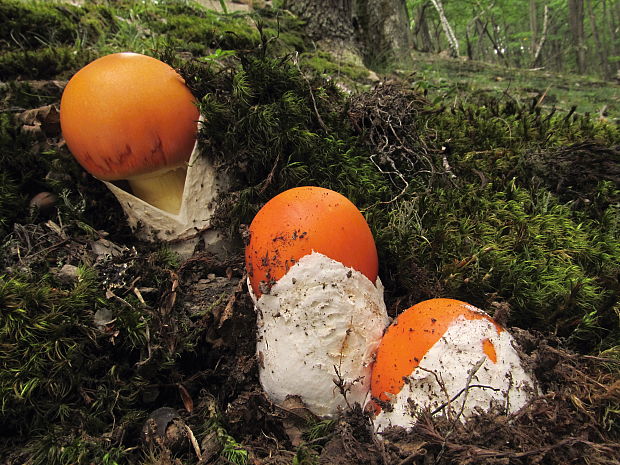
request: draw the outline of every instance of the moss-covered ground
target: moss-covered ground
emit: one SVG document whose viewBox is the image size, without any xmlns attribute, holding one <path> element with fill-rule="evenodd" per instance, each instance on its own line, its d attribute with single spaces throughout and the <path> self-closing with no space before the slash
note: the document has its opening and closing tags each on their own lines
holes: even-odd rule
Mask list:
<svg viewBox="0 0 620 465">
<path fill-rule="evenodd" d="M 452 97 L 467 100 L 472 93 L 485 93 L 498 96 L 503 94 L 521 100 L 535 99 L 539 105 L 549 111 L 555 108 L 568 112 L 574 105 L 578 112 L 591 114 L 613 120 L 620 118 L 620 84 L 616 82 L 604 81 L 591 76 L 549 73 L 544 68 L 530 69 L 518 69 L 462 59 L 450 59 L 429 54 L 417 54 L 414 58 L 416 64 L 412 79 L 419 80 L 421 86 L 433 91 L 433 94 L 443 99 Z M 401 70 L 406 75 L 412 70 Z"/>
<path fill-rule="evenodd" d="M 436 60 L 389 76 L 371 88 L 366 70 L 312 47 L 304 38 L 301 23 L 288 13 L 270 9 L 222 15 L 186 1 L 132 1 L 86 2 L 81 6 L 55 2 L 0 0 L 0 240 L 0 464 L 33 464 L 358 463 L 613 464 L 620 454 L 620 325 L 620 133 L 614 84 L 579 85 L 595 94 L 574 91 L 577 78 L 549 75 L 527 85 L 526 75 L 484 83 L 481 78 L 457 78 L 449 67 L 487 69 L 486 65 Z M 395 431 L 380 441 L 370 433 L 364 412 L 355 409 L 336 420 L 318 421 L 270 404 L 260 389 L 255 358 L 254 311 L 245 287 L 241 246 L 226 259 L 199 253 L 183 262 L 164 245 L 144 243 L 133 237 L 114 198 L 73 160 L 62 140 L 55 110 L 67 79 L 89 60 L 118 50 L 151 54 L 177 67 L 198 100 L 205 120 L 199 138 L 220 169 L 233 174 L 232 191 L 220 199 L 216 224 L 237 243 L 256 212 L 271 197 L 292 186 L 319 185 L 345 194 L 363 211 L 375 235 L 388 308 L 392 317 L 422 299 L 442 296 L 468 301 L 492 313 L 500 310 L 540 382 L 541 396 L 511 420 L 498 413 L 479 416 L 462 427 L 424 414 L 411 432 Z M 175 423 L 167 439 L 149 433 L 147 418 L 154 413 Z M 49 192 L 55 203 L 31 205 L 40 192 Z M 607 117 L 598 115 L 606 103 Z"/>
</svg>

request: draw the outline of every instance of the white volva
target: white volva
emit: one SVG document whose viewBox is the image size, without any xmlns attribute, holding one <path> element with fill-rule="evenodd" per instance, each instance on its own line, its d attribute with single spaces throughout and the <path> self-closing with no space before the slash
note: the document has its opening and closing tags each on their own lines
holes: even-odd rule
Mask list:
<svg viewBox="0 0 620 465">
<path fill-rule="evenodd" d="M 260 381 L 265 391 L 275 403 L 280 403 L 289 395 L 298 395 L 308 408 L 320 417 L 332 415 L 347 404 L 335 383 L 339 375 L 349 391 L 347 398 L 350 405 L 357 402 L 364 406 L 369 390 L 370 370 L 376 349 L 389 320 L 383 299 L 383 287 L 379 279 L 374 284 L 363 274 L 319 253 L 314 252 L 302 258 L 273 286 L 268 294 L 264 294 L 255 302 L 258 315 L 257 351 L 260 365 Z"/>
<path fill-rule="evenodd" d="M 196 144 L 189 160 L 180 210 L 176 215 L 165 211 L 153 206 L 110 182 L 103 181 L 120 203 L 127 217 L 129 225 L 135 232 L 137 236 L 143 239 L 153 241 L 159 240 L 169 242 L 172 249 L 183 256 L 191 255 L 195 246 L 199 241 L 203 241 L 207 250 L 217 253 L 226 247 L 225 240 L 220 233 L 211 227 L 212 216 L 215 209 L 215 198 L 224 190 L 228 189 L 228 179 L 217 171 L 208 157 L 201 153 Z"/>
<path fill-rule="evenodd" d="M 446 409 L 450 408 L 451 416 L 463 411 L 458 420 L 464 421 L 475 413 L 477 408 L 488 411 L 492 404 L 502 407 L 509 413 L 515 412 L 524 406 L 535 392 L 534 383 L 528 373 L 524 369 L 518 354 L 513 345 L 513 339 L 506 329 L 498 333 L 495 325 L 487 319 L 469 320 L 461 316 L 448 328 L 444 335 L 423 357 L 418 366 L 408 378 L 400 392 L 390 401 L 392 411 L 382 410 L 375 419 L 375 426 L 379 431 L 389 426 L 411 427 L 416 419 L 416 411 L 428 408 L 432 411 L 449 402 L 438 414 L 447 415 Z M 496 363 L 484 355 L 482 342 L 486 338 L 493 344 L 496 354 Z M 467 386 L 469 375 L 483 358 L 484 361 L 475 372 Z M 466 386 L 470 387 L 453 400 Z"/>
</svg>

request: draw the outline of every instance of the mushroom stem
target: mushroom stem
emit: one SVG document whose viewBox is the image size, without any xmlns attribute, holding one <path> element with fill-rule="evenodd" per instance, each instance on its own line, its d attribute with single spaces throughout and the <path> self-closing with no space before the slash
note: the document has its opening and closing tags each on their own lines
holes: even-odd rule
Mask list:
<svg viewBox="0 0 620 465">
<path fill-rule="evenodd" d="M 136 178 L 129 179 L 128 181 L 134 195 L 153 206 L 172 214 L 176 215 L 180 212 L 187 168 L 183 166 L 169 171 L 155 173 Z"/>
</svg>

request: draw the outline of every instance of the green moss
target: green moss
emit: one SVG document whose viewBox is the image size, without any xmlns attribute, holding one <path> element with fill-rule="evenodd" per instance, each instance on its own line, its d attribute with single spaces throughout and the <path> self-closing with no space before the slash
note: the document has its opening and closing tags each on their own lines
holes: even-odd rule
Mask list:
<svg viewBox="0 0 620 465">
<path fill-rule="evenodd" d="M 340 76 L 344 76 L 354 81 L 362 81 L 368 77 L 369 73 L 368 69 L 361 65 L 347 60 L 339 60 L 330 53 L 321 51 L 308 52 L 301 55 L 301 63 L 303 67 L 311 70 L 320 75 L 336 78 Z"/>
<path fill-rule="evenodd" d="M 3 171 L 0 175 L 0 238 L 2 238 L 11 231 L 13 224 L 19 215 L 18 211 L 23 210 L 25 204 L 24 199 L 19 192 L 19 185 L 5 173 Z"/>
<path fill-rule="evenodd" d="M 78 52 L 71 46 L 55 46 L 31 50 L 9 51 L 0 55 L 0 73 L 8 79 L 24 78 L 31 79 L 50 79 L 55 78 L 66 79 L 94 58 L 90 52 L 85 50 Z"/>
<path fill-rule="evenodd" d="M 76 341 L 82 331 L 86 330 L 86 336 L 93 335 L 93 331 L 79 321 L 80 312 L 84 310 L 87 288 L 76 289 L 72 292 L 55 291 L 48 284 L 40 283 L 36 286 L 16 279 L 1 278 L 0 283 L 0 299 L 4 310 L 1 331 L 5 346 L 2 357 L 3 370 L 0 381 L 0 394 L 3 422 L 9 430 L 25 433 L 24 427 L 43 427 L 43 422 L 65 418 L 69 415 L 80 415 L 76 403 L 78 397 L 71 387 L 81 380 L 81 370 L 88 357 Z M 27 417 L 30 421 L 24 422 Z"/>
<path fill-rule="evenodd" d="M 12 80 L 0 86 L 4 94 L 4 98 L 0 102 L 3 108 L 10 110 L 17 111 L 40 107 L 58 102 L 62 91 L 61 87 L 52 83 L 39 85 L 30 81 L 18 81 Z M 4 144 L 3 143 L 0 137 L 0 144 Z"/>
<path fill-rule="evenodd" d="M 608 116 L 611 121 L 620 117 L 620 108 L 617 97 L 620 86 L 608 81 L 602 81 L 589 76 L 551 73 L 545 70 L 530 70 L 513 68 L 487 63 L 457 59 L 442 58 L 434 54 L 421 54 L 415 54 L 413 69 L 416 73 L 415 80 L 421 85 L 436 92 L 446 98 L 468 101 L 471 95 L 478 92 L 484 92 L 499 97 L 508 95 L 517 101 L 531 102 L 534 98 L 547 112 L 556 107 L 565 114 L 574 106 L 580 114 L 590 113 L 596 115 L 600 112 Z"/>
<path fill-rule="evenodd" d="M 0 73 L 7 79 L 22 78 L 37 79 L 62 78 L 75 71 L 92 59 L 97 54 L 85 49 L 100 40 L 103 35 L 114 33 L 118 26 L 113 10 L 105 6 L 88 4 L 80 7 L 66 4 L 35 1 L 31 2 L 23 2 L 11 0 L 1 0 L 0 5 L 0 21 L 4 26 L 0 35 Z"/>
<path fill-rule="evenodd" d="M 237 66 L 229 64 L 225 74 L 219 66 L 193 70 L 188 74 L 188 82 L 209 83 L 197 89 L 206 122 L 202 135 L 213 153 L 222 155 L 219 162 L 241 176 L 235 192 L 227 198 L 221 217 L 225 225 L 247 224 L 263 202 L 282 190 L 299 185 L 319 185 L 342 192 L 364 210 L 377 239 L 389 302 L 441 295 L 462 298 L 487 309 L 494 300 L 509 302 L 513 308 L 512 323 L 526 328 L 553 329 L 589 350 L 616 344 L 620 334 L 613 304 L 620 260 L 617 216 L 617 192 L 607 170 L 590 171 L 582 183 L 573 174 L 587 169 L 568 157 L 567 167 L 552 170 L 556 178 L 545 176 L 544 167 L 555 166 L 565 148 L 577 145 L 591 155 L 598 150 L 609 158 L 618 154 L 602 150 L 617 143 L 618 129 L 584 116 L 558 116 L 510 101 L 498 100 L 484 94 L 449 110 L 434 107 L 418 93 L 396 87 L 379 88 L 376 93 L 348 100 L 325 81 L 308 81 L 288 61 L 244 55 Z M 555 194 L 559 176 L 572 187 Z"/>
<path fill-rule="evenodd" d="M 604 222 L 596 222 L 576 217 L 569 207 L 559 204 L 556 198 L 542 190 L 530 191 L 511 183 L 508 190 L 499 190 L 493 185 L 466 185 L 457 190 L 438 189 L 414 199 L 401 202 L 390 214 L 390 220 L 379 233 L 379 240 L 387 243 L 387 256 L 405 263 L 407 259 L 434 271 L 443 288 L 443 295 L 467 300 L 484 308 L 496 300 L 509 302 L 513 310 L 512 324 L 544 330 L 554 329 L 559 335 L 590 338 L 598 333 L 598 340 L 588 340 L 586 345 L 601 343 L 602 339 L 611 336 L 606 343 L 613 345 L 618 342 L 618 322 L 613 309 L 614 277 L 620 267 L 620 248 L 617 209 L 607 210 Z M 602 326 L 601 321 L 612 322 Z"/>
<path fill-rule="evenodd" d="M 4 48 L 12 44 L 24 49 L 33 49 L 45 45 L 62 43 L 67 44 L 75 41 L 78 34 L 77 22 L 79 25 L 82 9 L 71 5 L 57 5 L 46 2 L 24 2 L 16 0 L 1 0 L 0 5 L 0 21 L 3 25 L 0 35 L 0 43 Z"/>
<path fill-rule="evenodd" d="M 199 56 L 208 54 L 213 49 L 249 50 L 260 46 L 263 36 L 269 40 L 272 53 L 282 54 L 297 50 L 302 51 L 305 45 L 300 33 L 301 25 L 295 18 L 264 11 L 263 13 L 226 15 L 207 10 L 196 3 L 176 0 L 155 3 L 130 1 L 77 6 L 44 2 L 21 2 L 14 0 L 0 0 L 0 20 L 8 25 L 0 34 L 0 74 L 9 79 L 30 79 L 67 78 L 85 64 L 103 54 L 125 51 L 153 54 L 167 46 Z"/>
<path fill-rule="evenodd" d="M 5 234 L 13 229 L 13 222 L 19 219 L 25 222 L 28 217 L 27 198 L 31 195 L 37 194 L 45 183 L 44 179 L 47 166 L 42 158 L 32 153 L 30 147 L 33 142 L 32 138 L 20 132 L 14 114 L 0 113 L 0 163 L 4 164 L 0 180 L 0 206 L 2 239 Z"/>
<path fill-rule="evenodd" d="M 227 154 L 219 160 L 231 169 L 244 165 L 235 198 L 236 205 L 229 210 L 222 222 L 231 225 L 233 229 L 241 222 L 249 222 L 260 204 L 281 190 L 298 185 L 319 185 L 340 191 L 362 207 L 385 198 L 389 191 L 385 181 L 364 152 L 357 147 L 351 133 L 346 130 L 338 105 L 344 104 L 344 97 L 332 86 L 323 81 L 309 82 L 289 60 L 244 56 L 240 62 L 240 67 L 231 69 L 232 78 L 214 81 L 214 75 L 222 76 L 222 72 L 208 67 L 190 70 L 187 81 L 210 82 L 212 86 L 200 89 L 201 109 L 206 121 L 201 136 L 209 143 L 214 154 Z"/>
<path fill-rule="evenodd" d="M 148 391 L 148 383 L 157 383 L 169 376 L 172 362 L 184 349 L 182 344 L 176 344 L 178 352 L 172 353 L 149 336 L 149 330 L 157 332 L 150 313 L 138 299 L 128 296 L 111 300 L 106 298 L 102 282 L 118 293 L 118 283 L 110 281 L 134 272 L 125 257 L 117 264 L 113 259 L 100 263 L 98 271 L 80 267 L 75 284 L 59 281 L 52 275 L 41 275 L 36 271 L 38 267 L 31 263 L 28 275 L 0 276 L 0 305 L 3 310 L 0 320 L 0 337 L 4 343 L 0 359 L 3 369 L 0 373 L 0 416 L 6 436 L 0 443 L 0 457 L 6 459 L 6 454 L 19 443 L 17 450 L 25 451 L 34 463 L 56 464 L 101 462 L 102 458 L 118 459 L 129 454 L 132 449 L 122 445 L 122 432 L 129 428 L 135 436 L 129 442 L 135 444 L 139 437 L 135 429 L 146 417 L 142 394 Z M 159 271 L 141 269 L 147 285 L 153 285 Z M 121 436 L 101 439 L 114 423 Z M 30 261 L 38 256 L 43 261 L 50 258 L 41 253 L 29 257 L 27 248 L 22 259 Z M 160 347 L 149 353 L 145 351 L 150 341 Z"/>
<path fill-rule="evenodd" d="M 157 31 L 170 37 L 169 44 L 175 48 L 180 47 L 187 48 L 187 44 L 194 44 L 201 47 L 191 47 L 190 50 L 199 53 L 204 53 L 208 48 L 241 49 L 254 48 L 259 39 L 259 33 L 244 19 L 238 19 L 232 20 L 213 14 L 198 17 L 186 14 L 171 17 L 164 23 L 153 24 Z"/>
</svg>

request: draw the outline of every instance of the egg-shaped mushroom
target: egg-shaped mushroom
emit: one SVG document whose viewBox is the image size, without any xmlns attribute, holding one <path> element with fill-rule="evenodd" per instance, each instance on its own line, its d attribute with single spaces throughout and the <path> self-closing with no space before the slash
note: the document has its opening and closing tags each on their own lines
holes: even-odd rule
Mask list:
<svg viewBox="0 0 620 465">
<path fill-rule="evenodd" d="M 168 65 L 155 58 L 135 53 L 115 53 L 95 60 L 76 73 L 69 81 L 63 93 L 60 106 L 60 118 L 62 133 L 69 149 L 85 170 L 104 182 L 119 201 L 127 216 L 129 224 L 142 239 L 172 241 L 173 249 L 185 255 L 191 254 L 194 244 L 201 239 L 208 245 L 223 244 L 220 234 L 211 229 L 211 218 L 215 209 L 214 200 L 228 184 L 227 179 L 217 171 L 208 157 L 200 153 L 196 141 L 200 114 L 194 97 L 179 74 Z"/>
<path fill-rule="evenodd" d="M 450 299 L 431 299 L 413 306 L 401 313 L 388 328 L 379 346 L 372 372 L 371 390 L 373 399 L 372 405 L 376 414 L 375 423 L 379 429 L 391 426 L 409 427 L 415 422 L 418 413 L 423 410 L 431 410 L 438 414 L 458 416 L 459 420 L 464 421 L 480 410 L 487 411 L 493 407 L 508 413 L 515 412 L 524 406 L 536 391 L 534 380 L 524 367 L 512 337 L 506 330 L 480 309 L 461 301 Z"/>
<path fill-rule="evenodd" d="M 308 408 L 321 417 L 332 415 L 347 404 L 364 403 L 369 392 L 370 370 L 375 351 L 388 320 L 383 298 L 383 287 L 377 275 L 378 264 L 376 247 L 369 227 L 360 211 L 345 197 L 333 191 L 317 187 L 300 187 L 283 192 L 266 203 L 251 223 L 249 241 L 246 250 L 246 267 L 248 274 L 248 285 L 257 310 L 258 320 L 257 348 L 261 384 L 268 395 L 277 403 L 283 402 L 288 395 L 299 396 Z"/>
<path fill-rule="evenodd" d="M 193 96 L 178 73 L 168 65 L 152 57 L 134 53 L 116 53 L 99 58 L 78 71 L 69 81 L 63 93 L 60 108 L 60 120 L 63 135 L 71 152 L 82 166 L 95 177 L 107 181 L 128 180 L 134 194 L 149 203 L 173 214 L 179 213 L 187 165 L 196 140 L 199 113 Z"/>
</svg>

